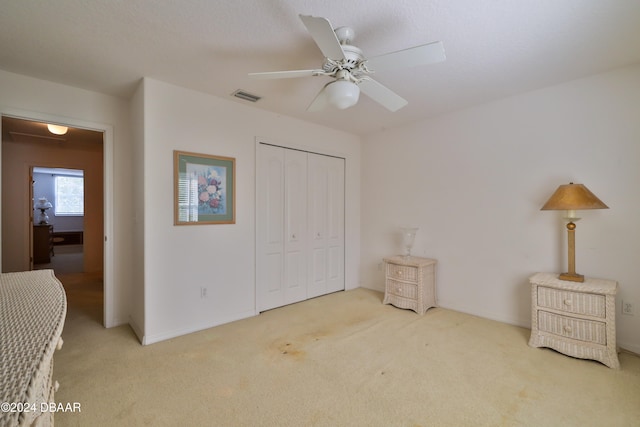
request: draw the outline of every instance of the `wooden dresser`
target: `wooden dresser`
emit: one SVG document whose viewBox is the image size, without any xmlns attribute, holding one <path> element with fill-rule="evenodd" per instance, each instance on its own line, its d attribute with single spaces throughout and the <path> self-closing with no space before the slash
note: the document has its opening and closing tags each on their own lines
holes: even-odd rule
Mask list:
<svg viewBox="0 0 640 427">
<path fill-rule="evenodd" d="M 33 225 L 33 264 L 43 264 L 50 263 L 51 255 L 53 255 L 53 225 L 47 224 Z"/>
<path fill-rule="evenodd" d="M 428 308 L 436 306 L 435 269 L 437 261 L 434 259 L 415 257 L 394 256 L 383 258 L 386 266 L 385 292 L 383 304 L 391 304 L 400 308 L 415 310 L 418 314 L 423 314 Z"/>
<path fill-rule="evenodd" d="M 532 302 L 532 310 L 531 333 L 529 345 L 533 347 L 548 347 L 567 355 L 578 358 L 596 360 L 614 369 L 619 368 L 616 343 L 615 308 L 615 296 L 617 292 L 617 282 L 612 280 L 587 278 L 582 282 L 563 281 L 558 279 L 557 274 L 551 273 L 538 273 L 530 278 Z"/>
</svg>

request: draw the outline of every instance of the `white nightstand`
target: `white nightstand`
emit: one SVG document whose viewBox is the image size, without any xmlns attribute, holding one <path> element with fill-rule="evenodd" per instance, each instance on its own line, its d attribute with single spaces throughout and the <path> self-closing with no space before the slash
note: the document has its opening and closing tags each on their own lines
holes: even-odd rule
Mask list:
<svg viewBox="0 0 640 427">
<path fill-rule="evenodd" d="M 435 272 L 436 260 L 432 259 L 416 257 L 392 256 L 383 259 L 386 264 L 385 292 L 383 304 L 391 304 L 397 307 L 414 310 L 419 314 L 423 314 L 428 308 L 436 306 Z"/>
<path fill-rule="evenodd" d="M 548 347 L 567 355 L 579 358 L 596 360 L 614 369 L 619 369 L 616 342 L 615 311 L 615 297 L 617 290 L 617 282 L 613 280 L 585 278 L 584 282 L 560 281 L 555 273 L 538 273 L 530 278 L 532 297 L 532 311 L 531 334 L 529 345 L 533 347 Z"/>
</svg>

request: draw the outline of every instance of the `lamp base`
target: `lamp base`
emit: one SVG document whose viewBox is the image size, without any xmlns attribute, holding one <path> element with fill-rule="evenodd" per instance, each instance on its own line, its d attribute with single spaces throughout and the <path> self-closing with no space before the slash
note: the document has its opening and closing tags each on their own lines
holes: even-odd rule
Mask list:
<svg viewBox="0 0 640 427">
<path fill-rule="evenodd" d="M 574 273 L 562 273 L 557 277 L 561 280 L 577 282 L 584 282 L 584 276 L 580 274 Z"/>
</svg>

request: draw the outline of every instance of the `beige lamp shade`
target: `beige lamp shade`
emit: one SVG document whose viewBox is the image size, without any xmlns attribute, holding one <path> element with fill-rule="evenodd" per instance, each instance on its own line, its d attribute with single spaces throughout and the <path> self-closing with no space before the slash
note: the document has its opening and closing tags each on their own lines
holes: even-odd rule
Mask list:
<svg viewBox="0 0 640 427">
<path fill-rule="evenodd" d="M 578 184 L 568 183 L 570 184 L 560 185 L 558 188 L 540 210 L 572 210 L 595 209 L 608 209 L 608 206 L 606 205 L 588 189 L 582 184 Z"/>
</svg>

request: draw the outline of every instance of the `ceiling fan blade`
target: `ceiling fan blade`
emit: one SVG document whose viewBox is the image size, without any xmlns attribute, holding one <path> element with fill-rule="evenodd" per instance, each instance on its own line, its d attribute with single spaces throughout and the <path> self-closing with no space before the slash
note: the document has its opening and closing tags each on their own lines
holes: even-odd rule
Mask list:
<svg viewBox="0 0 640 427">
<path fill-rule="evenodd" d="M 336 60 L 345 59 L 344 52 L 336 35 L 330 23 L 326 18 L 303 15 L 299 15 L 305 26 L 324 56 L 324 57 Z"/>
<path fill-rule="evenodd" d="M 369 58 L 366 63 L 367 67 L 374 72 L 384 71 L 401 67 L 411 67 L 445 61 L 446 57 L 442 42 L 438 41 L 430 43 Z"/>
<path fill-rule="evenodd" d="M 255 79 L 268 79 L 291 78 L 295 78 L 302 77 L 313 76 L 319 73 L 323 73 L 323 70 L 294 70 L 290 71 L 281 71 L 269 72 L 249 73 L 248 76 Z"/>
<path fill-rule="evenodd" d="M 369 78 L 360 82 L 359 86 L 362 92 L 392 112 L 396 111 L 408 104 L 406 100 L 378 82 Z"/>
<path fill-rule="evenodd" d="M 327 107 L 328 103 L 328 98 L 325 88 L 332 82 L 329 82 L 324 86 L 316 96 L 309 106 L 307 107 L 307 111 L 311 112 L 315 112 L 323 110 Z"/>
</svg>

